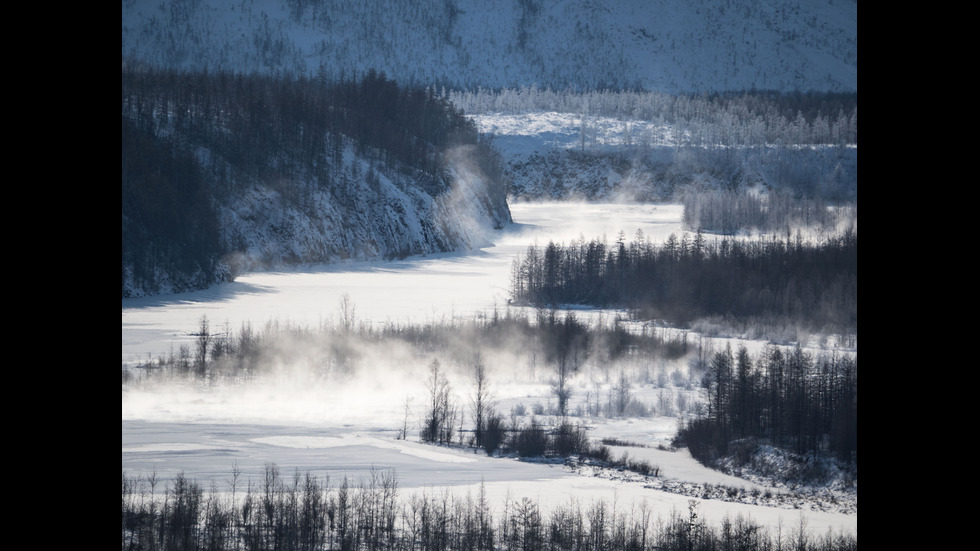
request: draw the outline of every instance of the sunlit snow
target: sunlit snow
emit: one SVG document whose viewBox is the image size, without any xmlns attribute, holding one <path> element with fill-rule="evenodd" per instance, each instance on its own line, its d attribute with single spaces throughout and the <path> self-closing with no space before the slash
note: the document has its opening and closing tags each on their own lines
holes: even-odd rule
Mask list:
<svg viewBox="0 0 980 551">
<path fill-rule="evenodd" d="M 542 507 L 599 500 L 627 509 L 645 502 L 661 515 L 686 510 L 691 497 L 620 477 L 573 471 L 562 464 L 526 462 L 510 458 L 494 458 L 466 449 L 426 445 L 417 442 L 417 416 L 425 391 L 420 373 L 402 372 L 381 355 L 346 386 L 334 386 L 283 380 L 268 386 L 229 391 L 188 387 L 149 390 L 124 387 L 122 398 L 122 467 L 127 473 L 154 473 L 166 480 L 180 473 L 223 491 L 230 487 L 233 469 L 240 469 L 243 484 L 259 481 L 266 464 L 275 463 L 284 474 L 312 472 L 336 486 L 345 476 L 356 482 L 378 470 L 395 471 L 401 496 L 448 491 L 475 495 L 481 485 L 495 507 L 524 496 L 537 500 Z M 267 321 L 311 326 L 338 319 L 341 301 L 347 296 L 357 323 L 428 323 L 478 315 L 506 308 L 512 260 L 530 245 L 602 237 L 612 244 L 621 231 L 630 240 L 638 229 L 655 242 L 682 231 L 680 205 L 622 204 L 515 203 L 511 207 L 515 224 L 496 233 L 494 246 L 466 253 L 445 254 L 395 261 L 329 265 L 301 271 L 246 274 L 233 282 L 195 293 L 122 300 L 122 360 L 125 365 L 168 354 L 183 343 L 191 346 L 203 315 L 215 330 L 237 331 L 244 321 L 261 331 Z M 658 417 L 638 419 L 603 419 L 589 425 L 589 438 L 611 437 L 648 444 L 649 448 L 613 447 L 614 453 L 647 460 L 661 468 L 660 484 L 716 484 L 751 490 L 753 483 L 701 467 L 687 452 L 657 449 L 676 432 L 676 418 Z M 831 529 L 857 534 L 857 515 L 697 499 L 702 517 L 714 522 L 739 514 L 771 527 L 797 525 L 804 514 L 808 528 L 818 533 Z M 500 412 L 519 404 L 529 407 L 550 399 L 547 383 L 529 381 L 524 366 L 491 366 L 491 387 Z M 409 425 L 409 439 L 397 439 L 404 423 Z"/>
</svg>

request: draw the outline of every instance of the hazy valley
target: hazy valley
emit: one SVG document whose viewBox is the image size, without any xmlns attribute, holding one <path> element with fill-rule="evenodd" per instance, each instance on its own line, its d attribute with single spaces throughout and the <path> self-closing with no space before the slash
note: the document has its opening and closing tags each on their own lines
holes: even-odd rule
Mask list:
<svg viewBox="0 0 980 551">
<path fill-rule="evenodd" d="M 854 549 L 857 545 L 857 168 L 856 4 L 621 2 L 514 0 L 490 10 L 477 2 L 207 1 L 130 1 L 122 5 L 122 391 L 123 549 L 777 549 Z"/>
</svg>

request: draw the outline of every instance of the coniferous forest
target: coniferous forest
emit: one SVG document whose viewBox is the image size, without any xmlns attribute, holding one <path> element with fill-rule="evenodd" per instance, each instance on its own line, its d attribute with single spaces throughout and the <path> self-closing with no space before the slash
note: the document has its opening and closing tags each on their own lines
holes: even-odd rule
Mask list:
<svg viewBox="0 0 980 551">
<path fill-rule="evenodd" d="M 240 194 L 257 184 L 275 192 L 287 207 L 312 212 L 314 194 L 328 194 L 331 204 L 348 213 L 359 208 L 361 179 L 377 193 L 381 173 L 434 198 L 446 192 L 452 183 L 445 152 L 453 146 L 467 146 L 492 188 L 488 191 L 501 206 L 505 202 L 499 158 L 460 110 L 427 89 L 402 86 L 373 71 L 359 78 L 331 79 L 300 76 L 188 72 L 123 63 L 122 76 L 122 263 L 125 294 L 126 272 L 150 289 L 161 271 L 190 288 L 201 288 L 232 277 L 235 267 L 222 262 L 226 254 L 247 246 L 228 237 L 217 218 L 214 205 Z M 369 165 L 364 174 L 345 155 L 350 150 Z M 340 255 L 350 255 L 352 251 L 335 251 Z"/>
<path fill-rule="evenodd" d="M 776 447 L 791 450 L 802 455 L 828 453 L 857 468 L 857 358 L 843 353 L 815 357 L 798 346 L 789 351 L 769 345 L 755 358 L 742 345 L 734 354 L 730 347 L 713 354 L 707 364 L 703 384 L 707 392 L 708 414 L 692 420 L 679 430 L 677 444 L 686 445 L 696 459 L 708 465 L 720 457 L 731 455 L 744 462 L 760 442 L 767 442 Z"/>
<path fill-rule="evenodd" d="M 190 152 L 179 147 L 172 139 L 155 136 L 124 116 L 122 120 L 122 267 L 124 284 L 127 269 L 131 269 L 136 280 L 151 281 L 158 270 L 166 271 L 170 280 L 188 279 L 193 286 L 202 287 L 215 283 L 227 277 L 219 265 L 220 259 L 227 249 L 221 238 L 217 216 L 211 203 L 210 188 L 200 165 Z"/>
<path fill-rule="evenodd" d="M 622 233 L 612 245 L 596 239 L 565 244 L 531 245 L 524 256 L 515 259 L 513 267 L 513 295 L 517 302 L 536 305 L 575 304 L 629 308 L 637 318 L 662 319 L 675 324 L 688 324 L 700 318 L 719 317 L 736 324 L 752 324 L 775 328 L 793 324 L 827 332 L 857 332 L 857 233 L 849 232 L 815 241 L 800 236 L 783 239 L 776 237 L 707 239 L 702 232 L 680 238 L 673 234 L 662 245 L 652 244 L 639 235 L 627 243 Z"/>
<path fill-rule="evenodd" d="M 723 318 L 732 326 L 783 327 L 795 325 L 826 333 L 857 334 L 857 234 L 849 231 L 817 241 L 779 239 L 772 237 L 747 240 L 726 237 L 709 243 L 700 231 L 692 238 L 671 236 L 659 247 L 644 241 L 641 234 L 628 244 L 621 235 L 612 248 L 596 239 L 563 245 L 550 243 L 542 250 L 532 244 L 524 256 L 515 260 L 512 274 L 515 299 L 540 306 L 571 303 L 630 308 L 635 317 L 664 319 L 673 324 L 686 324 L 703 317 Z M 849 355 L 814 357 L 797 346 L 791 353 L 772 346 L 754 359 L 743 346 L 734 355 L 731 348 L 702 359 L 709 411 L 680 429 L 676 443 L 688 447 L 694 457 L 707 464 L 742 450 L 743 461 L 763 442 L 803 454 L 829 453 L 846 463 L 857 465 L 857 361 Z"/>
<path fill-rule="evenodd" d="M 360 152 L 370 152 L 377 161 L 388 165 L 399 165 L 431 175 L 427 184 L 437 193 L 444 185 L 440 153 L 449 144 L 476 144 L 479 140 L 475 127 L 459 110 L 427 89 L 404 87 L 373 71 L 358 79 L 327 80 L 302 76 L 190 72 L 125 65 L 122 71 L 122 113 L 136 128 L 157 138 L 170 133 L 183 141 L 174 145 L 208 145 L 216 154 L 212 168 L 222 190 L 230 193 L 241 182 L 218 170 L 217 156 L 229 160 L 234 169 L 251 174 L 283 177 L 313 174 L 318 185 L 330 185 L 331 167 L 338 162 L 326 153 L 339 154 L 344 138 L 352 139 Z"/>
</svg>

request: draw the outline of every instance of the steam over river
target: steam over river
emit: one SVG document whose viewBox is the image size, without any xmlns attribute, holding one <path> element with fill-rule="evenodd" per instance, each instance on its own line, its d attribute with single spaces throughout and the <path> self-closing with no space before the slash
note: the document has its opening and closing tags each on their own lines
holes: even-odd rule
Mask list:
<svg viewBox="0 0 980 551">
<path fill-rule="evenodd" d="M 561 243 L 584 237 L 588 240 L 605 237 L 611 245 L 621 230 L 630 241 L 638 228 L 654 242 L 663 241 L 671 232 L 681 233 L 682 206 L 655 204 L 512 203 L 513 226 L 487 234 L 493 245 L 469 252 L 440 254 L 402 260 L 331 264 L 307 270 L 245 274 L 232 282 L 201 291 L 158 297 L 122 300 L 122 359 L 124 364 L 168 354 L 183 344 L 193 345 L 192 333 L 199 327 L 202 316 L 206 316 L 213 331 L 221 330 L 226 322 L 234 332 L 246 321 L 260 331 L 264 323 L 271 320 L 309 326 L 339 319 L 341 298 L 348 295 L 358 321 L 378 323 L 428 322 L 488 312 L 508 304 L 512 260 L 534 242 L 543 247 L 551 240 Z"/>
<path fill-rule="evenodd" d="M 394 438 L 404 423 L 414 429 L 408 410 L 422 409 L 425 376 L 399 374 L 389 358 L 371 357 L 356 380 L 320 387 L 281 379 L 274 384 L 215 390 L 191 385 L 122 387 L 122 464 L 125 475 L 156 473 L 161 488 L 180 473 L 208 488 L 229 491 L 234 471 L 240 472 L 238 492 L 262 479 L 264 467 L 273 462 L 285 477 L 307 472 L 326 478 L 334 489 L 347 476 L 356 484 L 377 469 L 394 471 L 402 498 L 423 492 L 432 495 L 449 488 L 458 495 L 475 495 L 482 485 L 498 512 L 504 501 L 529 497 L 545 508 L 575 500 L 587 505 L 595 499 L 627 509 L 643 502 L 664 518 L 672 511 L 687 511 L 689 496 L 653 489 L 646 484 L 573 473 L 561 465 L 523 462 L 452 448 L 423 445 L 410 435 L 406 441 Z M 619 204 L 518 203 L 510 206 L 515 224 L 487 235 L 492 245 L 473 251 L 391 261 L 334 264 L 287 272 L 252 273 L 204 291 L 122 301 L 122 358 L 125 365 L 165 356 L 185 344 L 194 350 L 194 333 L 205 315 L 214 333 L 227 327 L 236 333 L 246 321 L 260 333 L 267 321 L 309 326 L 339 321 L 342 298 L 347 296 L 357 323 L 422 323 L 476 315 L 507 307 L 512 263 L 530 244 L 601 238 L 613 245 L 621 230 L 630 241 L 639 229 L 654 242 L 662 242 L 670 233 L 681 233 L 681 205 Z M 754 484 L 703 468 L 683 449 L 673 452 L 655 448 L 677 430 L 675 417 L 652 417 L 640 419 L 596 419 L 589 438 L 611 437 L 650 442 L 650 447 L 617 449 L 661 467 L 663 482 L 693 483 L 752 489 Z M 700 514 L 711 522 L 721 522 L 726 516 L 743 515 L 772 529 L 797 524 L 804 514 L 809 528 L 819 534 L 829 529 L 857 534 L 857 514 L 798 510 L 699 499 Z M 489 367 L 491 388 L 498 410 L 507 414 L 514 405 L 548 401 L 549 387 L 546 380 L 506 379 Z"/>
</svg>

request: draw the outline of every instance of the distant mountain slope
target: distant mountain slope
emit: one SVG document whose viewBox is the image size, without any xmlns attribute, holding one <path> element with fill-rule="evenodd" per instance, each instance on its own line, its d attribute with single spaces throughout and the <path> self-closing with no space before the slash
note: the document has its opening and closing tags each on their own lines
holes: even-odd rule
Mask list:
<svg viewBox="0 0 980 551">
<path fill-rule="evenodd" d="M 505 113 L 506 105 L 521 105 L 522 97 L 470 101 L 455 94 L 454 102 L 470 114 L 480 132 L 491 137 L 507 165 L 505 172 L 511 200 L 565 199 L 647 201 L 681 201 L 691 194 L 713 191 L 749 191 L 753 194 L 777 191 L 838 204 L 857 201 L 857 118 L 856 97 L 835 105 L 823 94 L 806 115 L 792 107 L 783 116 L 773 103 L 754 96 L 734 97 L 726 101 L 696 97 L 689 111 L 698 116 L 663 117 L 671 109 L 660 108 L 636 118 L 533 110 L 514 114 Z M 605 103 L 615 107 L 617 94 L 577 94 L 568 103 L 573 106 L 575 98 L 600 113 L 603 96 L 612 95 Z M 642 109 L 628 105 L 618 112 L 638 112 Z M 746 106 L 757 101 L 759 110 L 755 113 Z M 533 90 L 512 96 L 534 96 Z"/>
<path fill-rule="evenodd" d="M 168 67 L 246 72 L 360 75 L 373 68 L 400 82 L 470 89 L 531 86 L 566 89 L 637 88 L 674 93 L 748 89 L 838 91 L 857 91 L 857 4 L 855 0 L 806 1 L 764 0 L 749 2 L 706 0 L 520 0 L 485 2 L 480 0 L 244 0 L 233 2 L 210 0 L 123 0 L 122 5 L 122 56 Z"/>
</svg>

